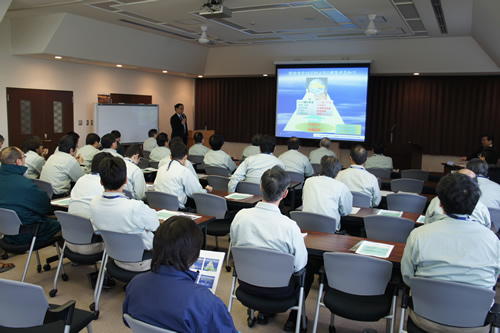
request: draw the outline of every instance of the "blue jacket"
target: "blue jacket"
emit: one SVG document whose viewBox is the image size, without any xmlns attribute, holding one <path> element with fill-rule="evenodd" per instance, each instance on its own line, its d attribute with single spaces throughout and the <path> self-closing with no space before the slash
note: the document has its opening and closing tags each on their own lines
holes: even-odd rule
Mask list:
<svg viewBox="0 0 500 333">
<path fill-rule="evenodd" d="M 60 230 L 60 224 L 55 220 L 48 218 L 47 215 L 51 210 L 50 200 L 46 193 L 38 188 L 32 180 L 23 176 L 27 169 L 25 166 L 3 164 L 0 168 L 0 208 L 10 209 L 15 211 L 19 217 L 23 225 L 38 223 L 42 224 L 40 228 L 37 240 L 44 241 Z M 14 236 L 4 236 L 5 240 L 10 243 L 17 244 L 25 244 L 31 242 L 31 234 L 23 234 Z"/>
<path fill-rule="evenodd" d="M 179 271 L 172 267 L 162 265 L 157 272 L 149 272 L 138 275 L 128 284 L 126 291 L 126 298 L 123 305 L 123 312 L 128 314 L 137 319 L 156 326 L 179 332 L 236 332 L 232 319 L 224 303 L 206 287 L 194 283 L 198 274 L 190 271 Z"/>
</svg>

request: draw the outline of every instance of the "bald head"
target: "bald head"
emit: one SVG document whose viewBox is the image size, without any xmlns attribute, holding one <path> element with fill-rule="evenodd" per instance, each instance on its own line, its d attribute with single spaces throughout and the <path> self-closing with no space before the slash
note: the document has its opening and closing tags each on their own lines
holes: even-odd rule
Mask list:
<svg viewBox="0 0 500 333">
<path fill-rule="evenodd" d="M 19 148 L 12 146 L 5 148 L 1 151 L 0 156 L 0 161 L 2 164 L 9 165 L 15 165 L 15 164 L 24 166 L 24 154 Z"/>
<path fill-rule="evenodd" d="M 475 177 L 476 179 L 476 174 L 471 170 L 463 168 L 463 169 L 458 170 L 458 173 L 460 173 L 468 176 L 474 179 Z"/>
</svg>

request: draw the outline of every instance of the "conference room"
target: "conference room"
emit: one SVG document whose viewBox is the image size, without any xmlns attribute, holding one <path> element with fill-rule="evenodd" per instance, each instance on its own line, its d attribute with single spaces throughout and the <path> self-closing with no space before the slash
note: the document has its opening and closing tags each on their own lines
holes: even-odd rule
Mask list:
<svg viewBox="0 0 500 333">
<path fill-rule="evenodd" d="M 491 133 L 498 137 L 498 78 L 500 59 L 495 33 L 500 28 L 494 14 L 500 10 L 497 1 L 441 1 L 447 33 L 442 32 L 430 1 L 315 1 L 297 3 L 269 0 L 250 5 L 244 1 L 228 0 L 223 5 L 232 10 L 232 18 L 212 18 L 198 14 L 204 1 L 119 1 L 108 2 L 80 1 L 61 5 L 58 0 L 18 1 L 16 0 L 0 3 L 0 59 L 2 63 L 1 89 L 32 89 L 36 93 L 56 91 L 71 92 L 69 127 L 83 137 L 95 131 L 94 104 L 98 103 L 98 96 L 116 94 L 150 96 L 151 103 L 159 106 L 158 130 L 171 134 L 170 118 L 174 113 L 174 104 L 184 103 L 188 130 L 207 129 L 222 133 L 225 139 L 223 150 L 238 160 L 255 132 L 276 134 L 276 64 L 370 63 L 367 89 L 365 139 L 359 142 L 369 149 L 376 139 L 399 147 L 399 153 L 409 153 L 405 149 L 416 146 L 421 149 L 420 169 L 432 172 L 443 172 L 443 163 L 459 161 L 479 147 L 482 134 Z M 124 296 L 120 287 L 107 292 L 109 296 L 102 298 L 103 309 L 117 309 L 109 315 L 104 312 L 93 324 L 95 331 L 123 331 L 120 306 Z M 87 308 L 92 294 L 81 277 L 62 282 L 61 291 L 54 301 L 60 304 L 71 298 L 77 298 L 77 307 Z M 17 100 L 11 94 L 0 94 L 0 133 L 5 137 L 4 147 L 19 144 L 14 138 L 19 131 L 12 129 L 11 102 Z M 284 321 L 280 317 L 266 325 L 248 329 L 245 310 L 233 308 L 233 317 L 239 331 L 275 330 Z M 334 141 L 331 148 L 338 155 L 344 167 L 349 167 L 349 150 L 354 142 Z M 27 282 L 43 285 L 47 294 L 52 287 L 53 271 L 29 275 Z M 370 325 L 338 320 L 338 331 L 359 331 Z M 221 279 L 216 294 L 227 304 L 231 278 Z M 314 317 L 313 301 L 318 296 L 314 286 L 307 304 L 311 332 Z M 25 260 L 16 261 L 16 269 L 2 274 L 0 277 L 16 279 Z M 306 155 L 317 146 L 317 140 L 305 140 L 300 151 Z M 33 116 L 47 112 L 37 108 L 43 106 L 42 99 L 31 99 Z M 52 130 L 42 128 L 37 134 L 46 140 L 58 141 Z M 86 287 L 72 295 L 63 287 L 65 282 Z M 326 308 L 320 318 L 320 331 L 326 331 L 329 321 Z M 376 34 L 367 34 L 369 14 L 377 14 L 373 20 Z M 286 138 L 278 139 L 277 156 L 286 151 Z M 204 25 L 209 43 L 199 43 Z M 406 10 L 414 9 L 420 19 L 406 16 Z M 329 95 L 340 110 L 334 90 Z M 220 238 L 221 248 L 228 245 Z M 375 328 L 384 329 L 384 321 Z M 209 247 L 216 241 L 209 237 Z M 42 122 L 34 118 L 33 126 Z"/>
</svg>

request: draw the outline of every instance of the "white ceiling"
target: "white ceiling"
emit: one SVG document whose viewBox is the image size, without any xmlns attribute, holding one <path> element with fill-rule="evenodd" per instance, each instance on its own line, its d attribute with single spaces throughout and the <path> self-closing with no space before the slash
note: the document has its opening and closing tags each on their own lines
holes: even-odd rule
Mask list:
<svg viewBox="0 0 500 333">
<path fill-rule="evenodd" d="M 329 0 L 313 1 L 309 0 L 292 2 L 283 0 L 225 0 L 223 5 L 232 10 L 232 17 L 220 19 L 209 19 L 199 15 L 200 8 L 207 0 L 13 0 L 6 14 L 7 19 L 66 12 L 164 36 L 197 43 L 203 25 L 208 26 L 208 38 L 214 42 L 209 47 L 270 43 L 308 40 L 378 38 L 410 38 L 433 37 L 470 36 L 472 29 L 472 10 L 473 0 L 433 0 L 441 3 L 448 32 L 444 35 L 439 29 L 435 13 L 429 0 Z M 374 36 L 368 36 L 364 32 L 368 24 L 367 14 L 378 14 L 375 23 L 379 32 Z"/>
</svg>

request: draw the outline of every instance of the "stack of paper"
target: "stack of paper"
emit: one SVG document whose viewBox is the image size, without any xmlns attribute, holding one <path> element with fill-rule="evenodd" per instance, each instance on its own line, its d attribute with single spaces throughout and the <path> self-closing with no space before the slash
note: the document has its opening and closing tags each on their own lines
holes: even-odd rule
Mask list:
<svg viewBox="0 0 500 333">
<path fill-rule="evenodd" d="M 394 245 L 391 245 L 387 244 L 368 241 L 362 241 L 361 245 L 359 246 L 355 252 L 356 253 L 358 254 L 372 256 L 382 258 L 388 258 L 394 247 Z"/>
</svg>

